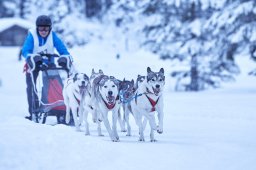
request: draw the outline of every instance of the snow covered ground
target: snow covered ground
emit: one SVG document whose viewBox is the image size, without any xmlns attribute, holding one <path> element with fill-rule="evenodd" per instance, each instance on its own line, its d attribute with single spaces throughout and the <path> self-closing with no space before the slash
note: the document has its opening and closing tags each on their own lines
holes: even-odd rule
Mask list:
<svg viewBox="0 0 256 170">
<path fill-rule="evenodd" d="M 256 78 L 247 76 L 248 70 L 255 68 L 255 64 L 245 57 L 239 59 L 242 72 L 235 83 L 225 84 L 221 89 L 211 90 L 195 93 L 173 92 L 174 81 L 169 76 L 171 67 L 168 61 L 163 61 L 145 52 L 128 53 L 122 53 L 120 59 L 116 60 L 114 49 L 104 44 L 94 43 L 83 47 L 71 49 L 78 70 L 90 75 L 92 68 L 103 69 L 104 73 L 122 79 L 136 78 L 137 74 L 146 74 L 146 69 L 149 65 L 153 71 L 158 71 L 162 66 L 166 73 L 166 83 L 164 101 L 165 105 L 164 110 L 164 134 L 156 134 L 157 143 L 149 143 L 149 133 L 148 128 L 145 136 L 146 142 L 138 142 L 138 131 L 132 118 L 132 136 L 128 137 L 119 131 L 120 142 L 111 142 L 103 125 L 104 137 L 97 137 L 96 125 L 90 121 L 91 136 L 85 136 L 83 132 L 76 132 L 73 126 L 58 125 L 54 126 L 37 124 L 23 118 L 28 115 L 25 88 L 25 77 L 22 73 L 23 62 L 17 62 L 18 48 L 0 48 L 0 73 L 1 84 L 0 91 L 0 170 L 62 170 L 79 169 L 96 170 L 164 170 L 256 170 L 256 113 L 255 109 L 256 93 Z M 55 121 L 54 116 L 48 121 Z"/>
</svg>

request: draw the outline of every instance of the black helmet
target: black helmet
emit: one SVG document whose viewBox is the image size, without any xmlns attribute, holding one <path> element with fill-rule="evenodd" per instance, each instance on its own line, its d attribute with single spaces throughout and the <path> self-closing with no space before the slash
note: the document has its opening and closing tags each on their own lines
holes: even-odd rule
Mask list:
<svg viewBox="0 0 256 170">
<path fill-rule="evenodd" d="M 40 15 L 42 16 L 38 16 L 38 18 L 36 20 L 36 24 L 37 28 L 39 26 L 47 26 L 51 27 L 52 25 L 52 23 L 50 17 L 49 17 L 45 15 Z"/>
</svg>

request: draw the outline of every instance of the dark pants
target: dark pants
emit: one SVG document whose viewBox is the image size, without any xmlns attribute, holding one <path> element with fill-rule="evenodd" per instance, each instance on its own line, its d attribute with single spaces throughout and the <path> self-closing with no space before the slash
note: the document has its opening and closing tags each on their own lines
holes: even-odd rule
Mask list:
<svg viewBox="0 0 256 170">
<path fill-rule="evenodd" d="M 37 94 L 35 93 L 35 89 L 33 88 L 36 88 L 36 82 L 39 72 L 38 70 L 35 70 L 33 71 L 34 85 L 33 84 L 32 78 L 30 73 L 26 73 L 26 78 L 27 90 L 26 88 L 27 95 L 27 99 L 29 108 L 28 109 L 30 115 L 31 117 L 33 113 L 34 114 L 37 115 L 39 106 L 39 102 Z"/>
</svg>

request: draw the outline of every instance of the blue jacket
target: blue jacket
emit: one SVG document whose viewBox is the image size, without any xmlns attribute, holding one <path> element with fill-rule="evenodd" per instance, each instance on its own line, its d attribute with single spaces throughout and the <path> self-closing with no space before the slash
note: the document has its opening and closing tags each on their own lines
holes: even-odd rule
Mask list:
<svg viewBox="0 0 256 170">
<path fill-rule="evenodd" d="M 28 55 L 33 53 L 34 44 L 34 40 L 32 35 L 29 31 L 29 33 L 25 40 L 24 44 L 22 48 L 22 54 L 25 59 L 27 59 Z M 70 55 L 67 49 L 64 44 L 61 40 L 56 34 L 57 33 L 53 32 L 52 31 L 53 41 L 54 46 L 60 55 Z M 44 45 L 48 37 L 48 36 L 45 38 L 43 38 L 39 35 L 38 34 L 39 46 Z"/>
</svg>

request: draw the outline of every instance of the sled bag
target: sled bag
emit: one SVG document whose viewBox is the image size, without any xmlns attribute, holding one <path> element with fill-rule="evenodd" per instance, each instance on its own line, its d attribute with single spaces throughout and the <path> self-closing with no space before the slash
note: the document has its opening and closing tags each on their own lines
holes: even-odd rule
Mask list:
<svg viewBox="0 0 256 170">
<path fill-rule="evenodd" d="M 64 101 L 62 93 L 63 85 L 61 78 L 59 74 L 58 70 L 45 70 L 47 71 L 43 71 L 42 75 L 43 79 L 42 95 L 42 99 L 41 99 L 44 104 L 47 104 L 47 106 L 45 105 L 44 107 L 50 107 L 52 111 L 53 110 L 61 110 L 65 111 L 66 108 L 63 102 Z M 60 103 L 63 103 L 63 104 L 60 105 Z"/>
</svg>

